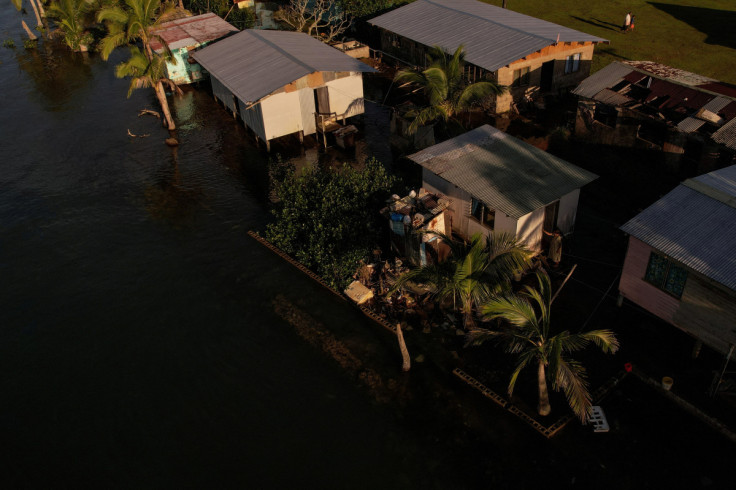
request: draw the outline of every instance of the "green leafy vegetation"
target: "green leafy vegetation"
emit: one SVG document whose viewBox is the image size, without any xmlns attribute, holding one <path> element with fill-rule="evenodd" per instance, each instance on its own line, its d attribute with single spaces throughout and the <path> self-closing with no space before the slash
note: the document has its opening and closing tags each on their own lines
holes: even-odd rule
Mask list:
<svg viewBox="0 0 736 490">
<path fill-rule="evenodd" d="M 736 4 L 731 0 L 669 0 L 665 1 L 633 0 L 592 1 L 558 0 L 552 4 L 535 0 L 508 0 L 508 9 L 539 18 L 610 40 L 610 44 L 597 45 L 592 67 L 593 72 L 614 61 L 629 60 L 650 60 L 697 73 L 731 83 L 736 83 L 736 37 L 733 33 L 733 27 L 736 23 Z M 620 28 L 628 10 L 635 16 L 635 30 L 625 33 Z M 500 7 L 502 0 L 482 0 Z"/>
<path fill-rule="evenodd" d="M 48 12 L 49 17 L 55 19 L 63 35 L 65 44 L 74 51 L 82 51 L 87 49 L 89 45 L 93 40 L 93 36 L 88 29 L 88 16 L 93 9 L 93 5 L 86 0 L 55 0 L 50 5 Z"/>
<path fill-rule="evenodd" d="M 551 291 L 551 283 L 547 272 L 537 272 L 538 289 L 528 286 L 519 294 L 497 296 L 484 303 L 481 310 L 486 320 L 504 319 L 508 328 L 496 331 L 480 328 L 472 330 L 468 336 L 469 344 L 479 344 L 488 340 L 499 340 L 505 345 L 507 352 L 517 355 L 518 361 L 509 382 L 508 392 L 511 397 L 520 372 L 528 366 L 537 366 L 539 398 L 538 413 L 547 416 L 551 410 L 547 385 L 547 374 L 551 377 L 553 389 L 563 391 L 573 412 L 585 423 L 592 405 L 585 369 L 581 363 L 565 355 L 580 350 L 592 343 L 607 353 L 615 353 L 619 346 L 617 339 L 610 330 L 596 330 L 579 333 L 571 333 L 566 330 L 553 335 L 551 331 L 551 306 L 554 298 Z"/>
<path fill-rule="evenodd" d="M 164 88 L 164 84 L 173 90 L 177 90 L 176 84 L 164 77 L 165 60 L 173 59 L 167 45 L 160 37 L 155 35 L 153 31 L 166 21 L 175 11 L 175 6 L 170 3 L 163 3 L 159 0 L 127 0 L 122 4 L 103 8 L 97 12 L 97 20 L 106 24 L 107 34 L 100 42 L 100 50 L 102 58 L 107 60 L 114 49 L 123 46 L 129 46 L 131 55 L 129 60 L 116 66 L 116 77 L 131 77 L 131 83 L 128 93 L 137 88 L 153 87 L 163 112 L 166 126 L 169 130 L 175 129 L 175 124 L 171 115 Z M 164 45 L 164 54 L 155 53 L 151 45 L 155 37 Z M 135 45 L 139 42 L 142 46 L 142 51 Z"/>
<path fill-rule="evenodd" d="M 15 42 L 14 40 L 9 38 L 10 39 L 6 39 L 3 43 L 3 46 L 7 48 L 14 48 L 15 46 Z"/>
<path fill-rule="evenodd" d="M 342 289 L 347 285 L 362 259 L 367 259 L 378 240 L 380 216 L 377 212 L 395 181 L 382 164 L 371 158 L 360 170 L 346 165 L 337 170 L 310 167 L 297 174 L 292 166 L 279 161 L 272 165 L 272 174 L 276 193 L 280 201 L 273 211 L 275 221 L 268 225 L 265 236 L 268 240 L 322 277 L 335 288 Z"/>
<path fill-rule="evenodd" d="M 202 14 L 208 12 L 212 12 L 226 20 L 235 27 L 242 30 L 252 28 L 255 23 L 255 14 L 254 9 L 250 8 L 241 9 L 230 0 L 187 0 L 183 2 L 186 9 L 195 14 Z"/>
<path fill-rule="evenodd" d="M 372 16 L 377 15 L 393 7 L 407 3 L 407 0 L 339 0 L 338 4 L 345 12 L 354 17 L 359 18 L 368 18 Z"/>
<path fill-rule="evenodd" d="M 395 77 L 395 82 L 412 84 L 422 89 L 428 101 L 428 106 L 408 113 L 412 120 L 408 129 L 411 134 L 415 133 L 420 127 L 436 121 L 442 121 L 446 126 L 449 122 L 463 129 L 457 116 L 470 109 L 473 105 L 481 102 L 491 95 L 504 93 L 505 88 L 488 81 L 468 83 L 463 76 L 463 69 L 465 65 L 465 53 L 461 44 L 452 55 L 447 55 L 440 46 L 433 46 L 427 54 L 428 68 L 421 70 L 408 69 L 399 71 Z"/>
<path fill-rule="evenodd" d="M 38 46 L 38 41 L 35 39 L 25 39 L 23 43 L 24 48 L 28 50 L 33 50 L 37 48 Z"/>
<path fill-rule="evenodd" d="M 476 306 L 492 296 L 510 288 L 510 281 L 514 274 L 530 266 L 532 254 L 510 234 L 502 233 L 494 233 L 484 236 L 479 233 L 472 235 L 470 242 L 461 241 L 437 232 L 429 232 L 438 237 L 449 246 L 451 252 L 447 260 L 437 263 L 418 267 L 400 277 L 392 291 L 397 290 L 409 282 L 421 283 L 430 286 L 436 299 L 440 304 L 452 302 L 453 309 L 459 309 L 463 315 L 465 329 L 475 328 Z"/>
</svg>

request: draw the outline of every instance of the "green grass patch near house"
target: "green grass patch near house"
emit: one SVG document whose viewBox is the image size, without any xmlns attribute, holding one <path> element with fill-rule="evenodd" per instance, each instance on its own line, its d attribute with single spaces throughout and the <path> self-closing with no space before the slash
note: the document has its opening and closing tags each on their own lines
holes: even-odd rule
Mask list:
<svg viewBox="0 0 736 490">
<path fill-rule="evenodd" d="M 723 81 L 736 84 L 736 2 L 729 0 L 565 0 L 542 1 L 538 0 L 507 0 L 507 8 L 525 14 L 608 39 L 610 44 L 597 45 L 591 71 L 596 71 L 614 61 L 625 60 L 650 60 L 707 76 Z M 635 18 L 635 29 L 627 33 L 620 32 L 627 11 L 631 11 Z M 500 7 L 503 0 L 482 0 Z"/>
</svg>

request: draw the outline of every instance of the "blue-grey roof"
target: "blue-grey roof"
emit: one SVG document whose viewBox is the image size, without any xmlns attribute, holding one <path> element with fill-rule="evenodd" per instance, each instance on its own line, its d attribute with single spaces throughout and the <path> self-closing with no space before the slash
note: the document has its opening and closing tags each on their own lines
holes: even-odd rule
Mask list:
<svg viewBox="0 0 736 490">
<path fill-rule="evenodd" d="M 246 30 L 208 46 L 192 54 L 193 58 L 243 102 L 250 103 L 255 102 L 297 79 L 314 72 L 374 72 L 373 68 L 303 33 L 271 30 Z"/>
<path fill-rule="evenodd" d="M 492 207 L 516 219 L 551 203 L 597 178 L 594 174 L 522 141 L 488 125 L 485 125 L 456 137 L 413 154 L 408 158 Z"/>
<path fill-rule="evenodd" d="M 631 66 L 618 62 L 613 62 L 591 75 L 580 83 L 571 93 L 592 99 L 605 89 L 609 89 L 621 81 L 634 70 Z"/>
<path fill-rule="evenodd" d="M 461 44 L 466 48 L 466 61 L 489 71 L 494 71 L 556 42 L 608 42 L 604 39 L 546 21 L 474 0 L 419 0 L 372 19 L 370 23 L 416 42 L 429 46 L 439 45 L 448 52 L 454 52 Z"/>
<path fill-rule="evenodd" d="M 736 164 L 686 181 L 622 226 L 622 230 L 675 260 L 732 290 L 736 290 Z"/>
</svg>

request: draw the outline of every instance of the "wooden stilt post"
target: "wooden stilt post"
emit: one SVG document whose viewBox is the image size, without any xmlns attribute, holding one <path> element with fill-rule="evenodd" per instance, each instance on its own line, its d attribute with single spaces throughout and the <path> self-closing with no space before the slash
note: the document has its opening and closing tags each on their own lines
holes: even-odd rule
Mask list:
<svg viewBox="0 0 736 490">
<path fill-rule="evenodd" d="M 267 140 L 265 141 L 267 152 L 270 152 L 270 140 Z"/>
<path fill-rule="evenodd" d="M 299 139 L 301 144 L 305 143 L 304 142 L 304 131 L 302 130 L 298 133 L 299 135 Z"/>
</svg>

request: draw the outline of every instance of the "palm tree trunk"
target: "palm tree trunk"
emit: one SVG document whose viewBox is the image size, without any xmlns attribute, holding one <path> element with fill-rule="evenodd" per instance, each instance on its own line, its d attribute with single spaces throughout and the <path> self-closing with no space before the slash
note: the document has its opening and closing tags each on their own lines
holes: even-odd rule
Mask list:
<svg viewBox="0 0 736 490">
<path fill-rule="evenodd" d="M 538 363 L 538 380 L 539 398 L 538 413 L 543 416 L 549 415 L 551 411 L 551 407 L 549 399 L 548 389 L 546 379 L 544 362 L 541 359 Z"/>
<path fill-rule="evenodd" d="M 169 130 L 175 130 L 175 124 L 171 115 L 165 91 L 163 85 L 161 81 L 157 81 L 155 87 L 156 94 L 159 102 L 162 108 L 166 125 Z"/>
</svg>

